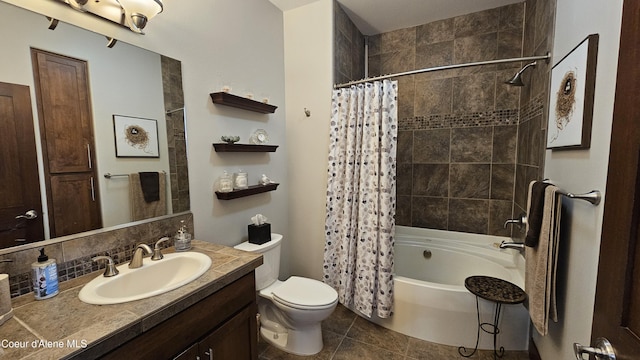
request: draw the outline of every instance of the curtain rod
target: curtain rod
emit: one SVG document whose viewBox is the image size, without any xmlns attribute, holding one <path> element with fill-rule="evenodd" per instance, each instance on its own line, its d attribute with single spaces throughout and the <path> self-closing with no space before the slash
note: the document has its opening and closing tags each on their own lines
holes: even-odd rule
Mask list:
<svg viewBox="0 0 640 360">
<path fill-rule="evenodd" d="M 334 89 L 346 87 L 367 82 L 381 80 L 396 77 L 436 71 L 453 69 L 483 65 L 507 63 L 525 61 L 546 60 L 548 64 L 551 55 L 548 51 L 547 54 L 543 55 L 527 57 L 511 58 L 492 60 L 459 64 L 440 66 L 409 71 L 363 79 L 334 85 Z"/>
</svg>

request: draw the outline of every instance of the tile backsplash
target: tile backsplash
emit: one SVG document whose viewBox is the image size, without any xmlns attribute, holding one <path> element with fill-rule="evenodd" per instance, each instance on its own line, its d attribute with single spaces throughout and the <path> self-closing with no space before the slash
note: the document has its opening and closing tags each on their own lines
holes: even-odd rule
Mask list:
<svg viewBox="0 0 640 360">
<path fill-rule="evenodd" d="M 31 264 L 37 260 L 40 248 L 44 247 L 47 255 L 51 258 L 56 259 L 58 270 L 59 281 L 64 282 L 95 271 L 105 267 L 104 260 L 97 263 L 91 260 L 94 256 L 103 255 L 111 256 L 117 264 L 123 263 L 130 260 L 136 244 L 145 243 L 152 246 L 159 239 L 164 236 L 174 236 L 183 219 L 190 232 L 193 232 L 193 215 L 189 212 L 185 212 L 153 219 L 136 222 L 132 224 L 88 232 L 66 237 L 62 241 L 52 240 L 43 241 L 39 247 L 32 244 L 26 245 L 12 249 L 5 249 L 0 252 L 0 260 L 9 259 L 13 262 L 0 263 L 0 273 L 8 273 L 9 277 L 11 298 L 32 292 Z M 171 246 L 173 242 L 165 242 L 162 246 L 167 247 Z"/>
</svg>

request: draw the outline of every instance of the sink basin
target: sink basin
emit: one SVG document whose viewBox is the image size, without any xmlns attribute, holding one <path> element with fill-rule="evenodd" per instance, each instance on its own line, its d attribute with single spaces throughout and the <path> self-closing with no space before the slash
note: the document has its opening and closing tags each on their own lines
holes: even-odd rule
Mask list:
<svg viewBox="0 0 640 360">
<path fill-rule="evenodd" d="M 195 252 L 181 252 L 177 253 L 165 254 L 163 260 L 153 261 L 149 258 L 145 258 L 142 267 L 134 269 L 128 268 L 128 262 L 118 266 L 119 274 L 112 277 L 104 277 L 102 274 L 89 282 L 82 288 L 79 294 L 79 299 L 85 303 L 102 305 L 122 303 L 146 298 L 167 292 L 182 286 L 198 278 L 210 268 L 211 260 L 207 255 Z"/>
</svg>

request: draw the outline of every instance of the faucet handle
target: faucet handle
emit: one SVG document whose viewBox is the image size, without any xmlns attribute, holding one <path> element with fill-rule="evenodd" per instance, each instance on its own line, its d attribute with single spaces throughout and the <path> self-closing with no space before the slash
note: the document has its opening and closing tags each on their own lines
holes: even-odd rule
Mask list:
<svg viewBox="0 0 640 360">
<path fill-rule="evenodd" d="M 161 251 L 160 244 L 162 243 L 170 240 L 170 237 L 163 237 L 156 242 L 154 247 L 153 254 L 151 258 L 152 261 L 155 261 L 163 259 L 163 255 Z"/>
<path fill-rule="evenodd" d="M 93 258 L 92 257 L 92 261 L 104 260 L 108 260 L 103 276 L 106 277 L 110 277 L 118 275 L 119 272 L 115 265 L 114 261 L 113 260 L 110 256 L 97 256 Z"/>
</svg>

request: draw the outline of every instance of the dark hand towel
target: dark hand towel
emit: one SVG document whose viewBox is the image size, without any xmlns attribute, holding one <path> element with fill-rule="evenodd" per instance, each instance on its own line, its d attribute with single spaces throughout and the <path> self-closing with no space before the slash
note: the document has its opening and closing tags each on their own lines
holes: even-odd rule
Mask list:
<svg viewBox="0 0 640 360">
<path fill-rule="evenodd" d="M 528 220 L 529 228 L 525 238 L 525 245 L 529 247 L 536 247 L 538 243 L 540 234 L 540 230 L 542 222 L 544 205 L 545 188 L 551 184 L 547 183 L 535 181 L 532 187 L 530 194 L 530 207 L 528 210 Z"/>
<path fill-rule="evenodd" d="M 139 172 L 140 179 L 140 183 L 144 198 L 145 202 L 149 203 L 160 200 L 159 172 Z"/>
</svg>

